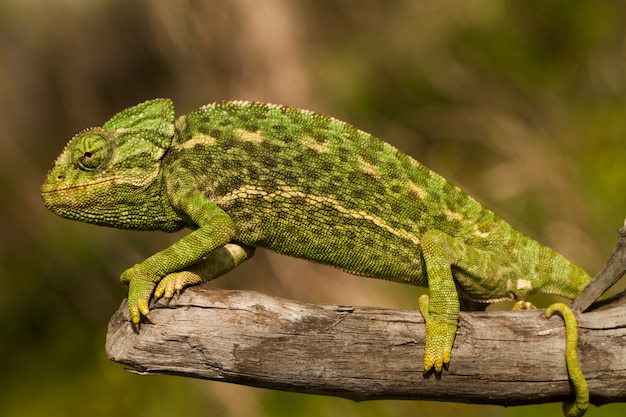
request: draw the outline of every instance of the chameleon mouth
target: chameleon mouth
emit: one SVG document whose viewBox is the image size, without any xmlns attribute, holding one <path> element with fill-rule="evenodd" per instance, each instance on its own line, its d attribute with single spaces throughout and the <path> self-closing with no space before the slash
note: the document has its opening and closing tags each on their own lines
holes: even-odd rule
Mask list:
<svg viewBox="0 0 626 417">
<path fill-rule="evenodd" d="M 41 186 L 41 195 L 44 205 L 47 209 L 60 216 L 65 218 L 83 221 L 96 224 L 109 225 L 106 221 L 103 210 L 102 204 L 105 203 L 103 196 L 104 194 L 91 189 L 90 187 L 112 182 L 114 178 L 107 178 L 82 184 L 67 185 L 62 187 L 58 187 L 53 184 L 48 183 Z"/>
<path fill-rule="evenodd" d="M 90 188 L 108 183 L 114 183 L 115 186 L 142 188 L 150 185 L 159 177 L 159 170 L 157 169 L 150 174 L 143 177 L 131 178 L 120 176 L 109 176 L 98 179 L 90 180 L 82 184 L 74 184 L 61 187 L 47 182 L 42 185 L 40 190 L 42 195 L 58 193 L 59 192 L 70 191 L 85 188 Z M 57 176 L 55 181 L 63 181 L 66 177 Z"/>
<path fill-rule="evenodd" d="M 47 184 L 42 185 L 40 191 L 42 196 L 50 195 L 67 191 L 89 187 L 107 182 L 113 181 L 113 178 L 103 179 L 104 180 L 95 181 L 84 184 L 74 185 L 70 185 L 62 187 L 54 187 L 53 185 Z"/>
</svg>

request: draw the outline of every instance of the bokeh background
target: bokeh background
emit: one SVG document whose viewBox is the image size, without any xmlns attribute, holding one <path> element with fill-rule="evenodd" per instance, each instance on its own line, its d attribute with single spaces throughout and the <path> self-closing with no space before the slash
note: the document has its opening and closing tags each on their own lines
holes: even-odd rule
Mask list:
<svg viewBox="0 0 626 417">
<path fill-rule="evenodd" d="M 101 124 L 120 109 L 154 97 L 171 97 L 180 115 L 209 102 L 227 99 L 259 100 L 302 107 L 335 116 L 379 136 L 455 182 L 520 229 L 568 256 L 594 274 L 608 257 L 626 213 L 626 147 L 626 3 L 614 1 L 524 0 L 180 0 L 129 1 L 117 0 L 0 0 L 0 353 L 0 416 L 132 415 L 139 416 L 424 416 L 526 416 L 540 412 L 560 415 L 560 404 L 506 408 L 491 406 L 384 400 L 359 404 L 340 399 L 286 393 L 175 377 L 145 377 L 129 374 L 103 355 L 107 322 L 127 291 L 118 281 L 121 271 L 181 237 L 158 232 L 128 232 L 67 221 L 44 210 L 38 188 L 56 156 L 76 131 Z M 417 289 L 398 284 L 352 277 L 332 269 L 260 251 L 253 259 L 212 285 L 262 291 L 279 296 L 313 302 L 416 308 Z M 626 405 L 615 404 L 589 410 L 588 416 L 624 415 Z"/>
</svg>

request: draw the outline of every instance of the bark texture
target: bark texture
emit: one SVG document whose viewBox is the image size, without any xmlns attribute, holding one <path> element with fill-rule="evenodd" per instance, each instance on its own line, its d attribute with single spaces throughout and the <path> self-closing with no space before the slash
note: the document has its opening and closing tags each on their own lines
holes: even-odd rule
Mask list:
<svg viewBox="0 0 626 417">
<path fill-rule="evenodd" d="M 218 290 L 198 287 L 188 289 L 169 306 L 159 302 L 150 313 L 156 324 L 143 324 L 139 332 L 134 332 L 130 324 L 125 300 L 111 319 L 107 336 L 106 351 L 109 359 L 129 366 L 137 373 L 179 375 L 289 391 L 336 396 L 354 400 L 393 399 L 431 400 L 505 405 L 535 404 L 573 399 L 573 392 L 568 381 L 564 350 L 565 338 L 563 321 L 556 317 L 545 319 L 545 310 L 494 312 L 462 312 L 453 351 L 450 369 L 441 376 L 422 374 L 425 325 L 419 312 L 365 307 L 309 304 L 286 300 L 254 292 Z M 610 302 L 578 316 L 580 336 L 578 351 L 581 364 L 589 385 L 592 404 L 626 401 L 626 297 L 617 297 Z"/>
</svg>

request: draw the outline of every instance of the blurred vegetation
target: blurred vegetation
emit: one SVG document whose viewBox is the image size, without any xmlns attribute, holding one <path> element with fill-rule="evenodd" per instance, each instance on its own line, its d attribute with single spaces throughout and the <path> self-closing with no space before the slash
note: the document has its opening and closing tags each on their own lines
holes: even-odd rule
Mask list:
<svg viewBox="0 0 626 417">
<path fill-rule="evenodd" d="M 595 273 L 609 254 L 626 211 L 624 167 L 626 128 L 626 4 L 605 0 L 589 2 L 522 0 L 395 0 L 307 0 L 155 1 L 90 0 L 0 0 L 0 324 L 3 336 L 0 346 L 3 386 L 0 392 L 0 416 L 120 415 L 313 416 L 499 415 L 520 416 L 541 412 L 560 413 L 560 404 L 508 408 L 422 402 L 385 401 L 356 404 L 345 400 L 293 394 L 171 377 L 133 376 L 103 356 L 107 322 L 127 290 L 116 279 L 124 269 L 177 239 L 163 233 L 134 233 L 69 222 L 44 210 L 38 188 L 57 154 L 76 131 L 102 123 L 119 110 L 149 98 L 172 97 L 180 115 L 208 102 L 226 99 L 260 100 L 298 106 L 334 115 L 383 138 L 460 185 L 512 223 Z M 415 308 L 417 290 L 400 285 L 351 277 L 331 269 L 263 252 L 214 285 L 258 290 L 299 300 Z M 618 404 L 591 409 L 588 415 L 622 415 L 626 407 Z M 273 278 L 259 283 L 258 276 Z"/>
</svg>

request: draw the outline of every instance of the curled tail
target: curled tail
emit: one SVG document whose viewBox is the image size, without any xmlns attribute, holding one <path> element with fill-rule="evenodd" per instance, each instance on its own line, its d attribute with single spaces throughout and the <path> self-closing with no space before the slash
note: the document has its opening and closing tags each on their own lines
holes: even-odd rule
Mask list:
<svg viewBox="0 0 626 417">
<path fill-rule="evenodd" d="M 580 366 L 577 355 L 578 331 L 577 322 L 574 313 L 569 307 L 562 303 L 555 303 L 548 307 L 545 317 L 550 318 L 555 312 L 559 312 L 563 318 L 566 329 L 566 346 L 565 350 L 566 356 L 566 364 L 570 380 L 574 388 L 576 397 L 573 403 L 568 402 L 563 404 L 563 408 L 564 414 L 568 417 L 580 417 L 585 413 L 589 405 L 589 390 Z"/>
</svg>

